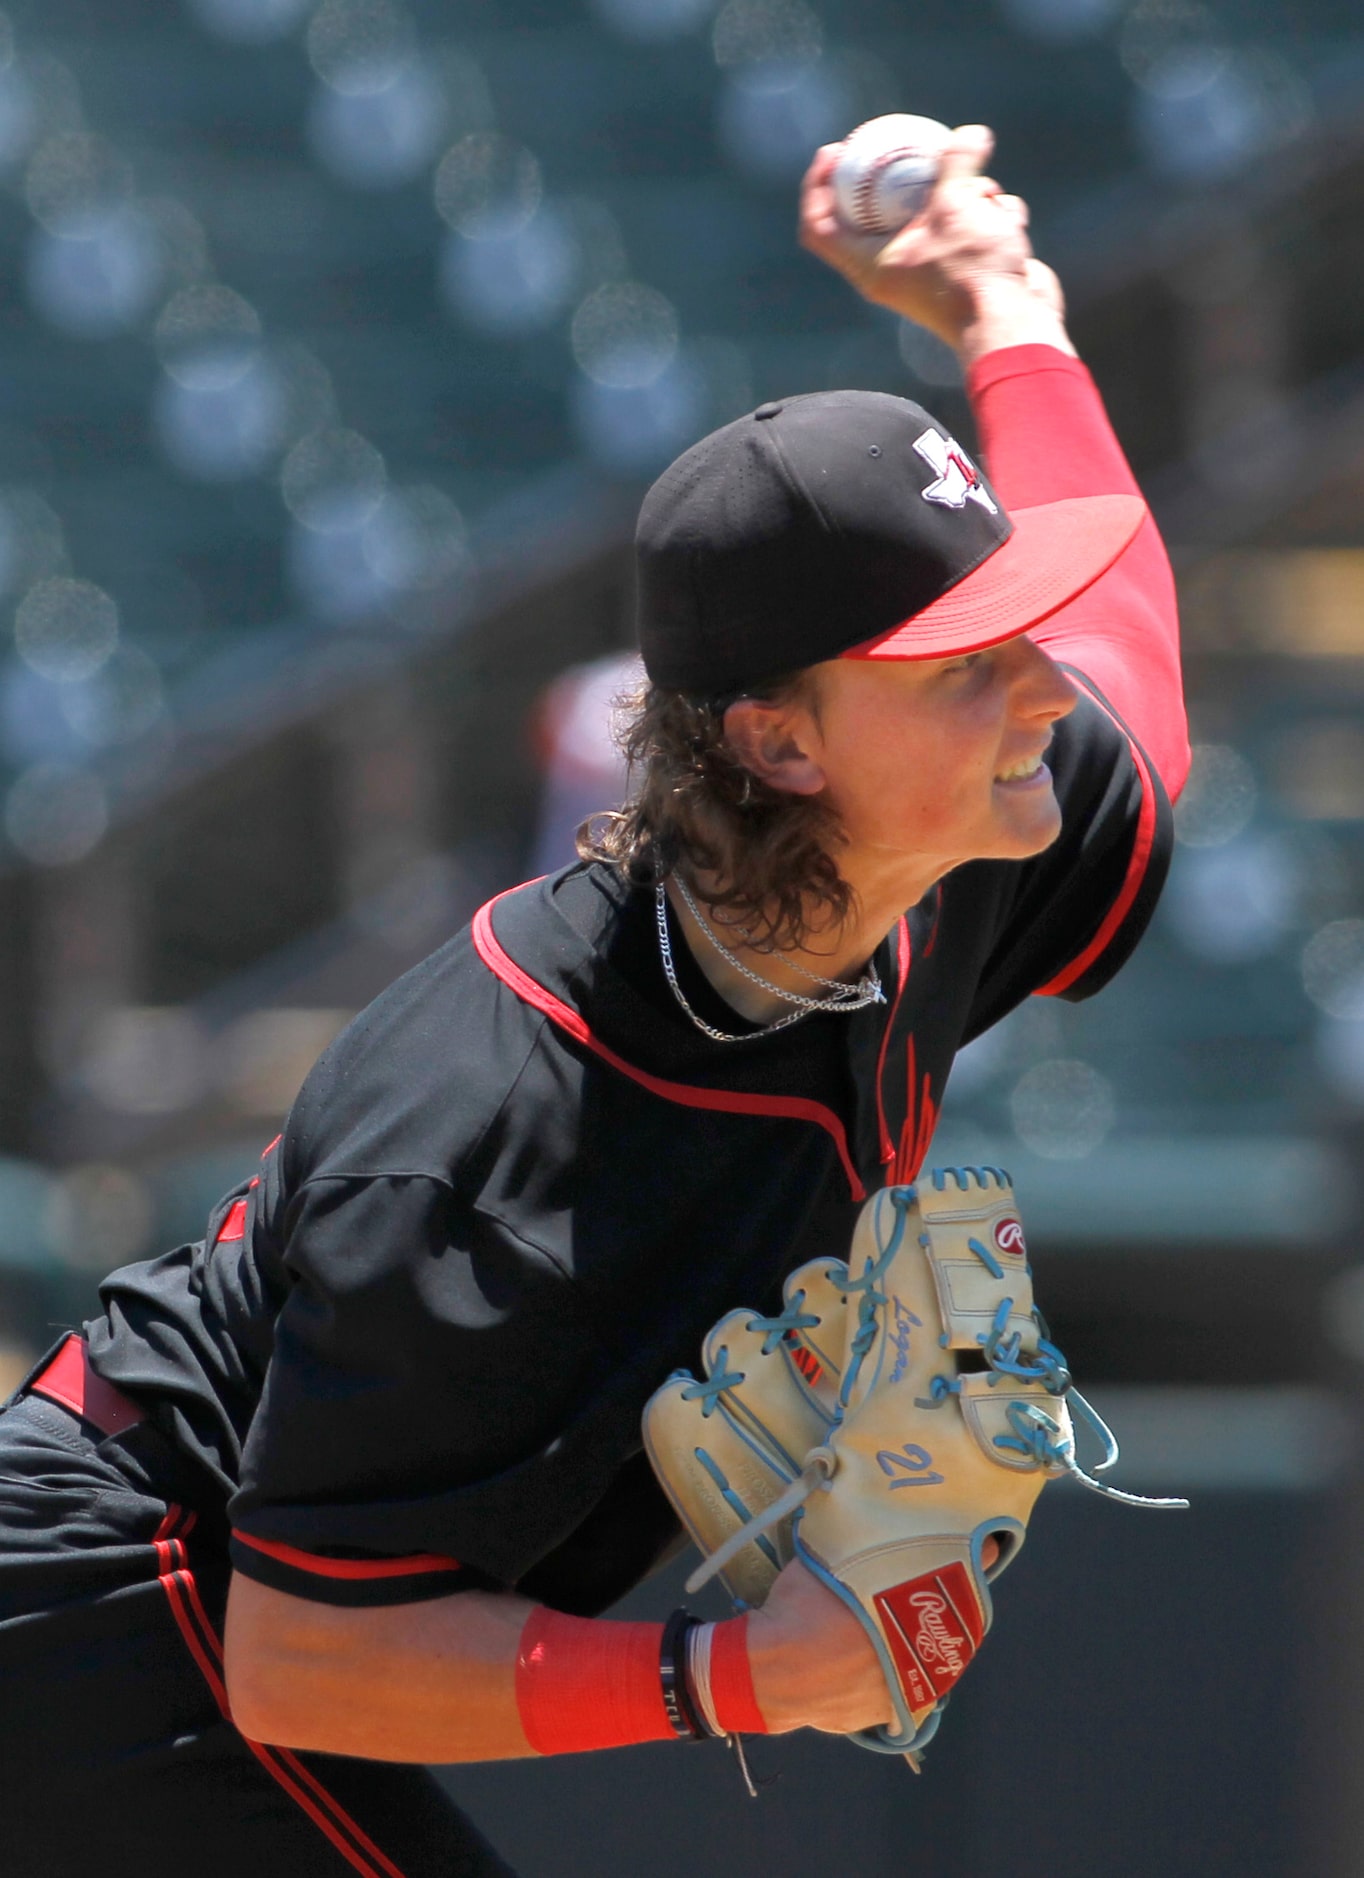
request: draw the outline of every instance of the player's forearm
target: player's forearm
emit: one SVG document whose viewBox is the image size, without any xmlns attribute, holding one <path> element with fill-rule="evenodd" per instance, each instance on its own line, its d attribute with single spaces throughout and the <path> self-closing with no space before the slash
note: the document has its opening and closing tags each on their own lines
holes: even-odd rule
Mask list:
<svg viewBox="0 0 1364 1878">
<path fill-rule="evenodd" d="M 357 1609 L 311 1603 L 236 1576 L 230 1593 L 225 1642 L 226 1680 L 233 1718 L 244 1736 L 271 1744 L 378 1760 L 419 1763 L 491 1760 L 530 1755 L 516 1700 L 516 1657 L 530 1604 L 514 1596 L 473 1591 L 411 1604 Z"/>
</svg>

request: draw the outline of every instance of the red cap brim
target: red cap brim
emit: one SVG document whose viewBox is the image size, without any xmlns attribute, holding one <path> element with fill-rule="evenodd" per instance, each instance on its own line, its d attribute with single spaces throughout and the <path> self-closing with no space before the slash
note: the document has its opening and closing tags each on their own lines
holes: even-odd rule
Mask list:
<svg viewBox="0 0 1364 1878">
<path fill-rule="evenodd" d="M 839 655 L 851 659 L 934 659 L 981 650 L 1030 630 L 1083 592 L 1114 564 L 1138 532 L 1148 512 L 1144 501 L 1132 495 L 1108 495 L 1065 499 L 1034 508 L 1008 511 L 1014 530 L 1008 540 L 973 571 L 923 611 Z"/>
</svg>

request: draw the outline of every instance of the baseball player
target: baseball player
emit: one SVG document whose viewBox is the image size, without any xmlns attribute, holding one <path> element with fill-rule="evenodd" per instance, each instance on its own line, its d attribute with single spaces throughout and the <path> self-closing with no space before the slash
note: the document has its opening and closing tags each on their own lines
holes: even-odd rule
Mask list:
<svg viewBox="0 0 1364 1878">
<path fill-rule="evenodd" d="M 641 1453 L 640 1408 L 725 1309 L 779 1298 L 784 1274 L 846 1239 L 866 1195 L 920 1168 L 956 1049 L 1033 994 L 1085 997 L 1105 985 L 1135 946 L 1159 891 L 1186 754 L 1171 577 L 1160 543 L 1063 323 L 1055 280 L 1031 258 L 1023 205 L 980 176 L 989 134 L 957 132 L 928 214 L 877 253 L 839 232 L 821 152 L 804 185 L 802 239 L 866 295 L 934 329 L 961 353 L 991 476 L 925 411 L 882 394 L 822 393 L 766 405 L 688 450 L 648 494 L 639 523 L 640 640 L 650 685 L 635 717 L 636 793 L 573 867 L 505 894 L 362 1013 L 320 1061 L 257 1169 L 213 1210 L 204 1241 L 110 1275 L 97 1317 L 47 1355 L 0 1418 L 0 1747 L 6 1871 L 19 1878 L 174 1871 L 409 1878 L 507 1871 L 420 1764 L 568 1752 L 685 1734 L 660 1627 L 599 1618 L 675 1542 L 678 1526 Z M 708 1703 L 727 1731 L 864 1730 L 888 1721 L 887 1687 L 863 1628 L 798 1561 L 759 1610 L 714 1627 Z"/>
</svg>

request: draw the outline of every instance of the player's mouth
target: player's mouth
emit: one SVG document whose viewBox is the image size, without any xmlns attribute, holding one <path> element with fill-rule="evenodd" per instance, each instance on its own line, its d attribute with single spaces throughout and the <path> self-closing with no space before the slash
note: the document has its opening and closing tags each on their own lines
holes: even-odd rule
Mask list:
<svg viewBox="0 0 1364 1878">
<path fill-rule="evenodd" d="M 1044 761 L 1038 755 L 1022 759 L 997 773 L 994 778 L 995 785 L 1019 789 L 1051 782 L 1051 774 Z"/>
</svg>

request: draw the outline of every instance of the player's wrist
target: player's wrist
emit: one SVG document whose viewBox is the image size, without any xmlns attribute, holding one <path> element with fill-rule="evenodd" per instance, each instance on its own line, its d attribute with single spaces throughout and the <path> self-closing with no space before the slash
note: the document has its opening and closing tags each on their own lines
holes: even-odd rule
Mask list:
<svg viewBox="0 0 1364 1878">
<path fill-rule="evenodd" d="M 516 1663 L 516 1702 L 527 1744 L 540 1755 L 585 1751 L 671 1738 L 694 1739 L 768 1731 L 755 1695 L 748 1658 L 746 1616 L 706 1625 L 678 1610 L 665 1625 L 578 1619 L 536 1605 L 529 1613 L 520 1637 Z"/>
<path fill-rule="evenodd" d="M 693 1699 L 709 1732 L 726 1735 L 770 1732 L 768 1721 L 757 1699 L 749 1650 L 750 1612 L 730 1619 L 700 1626 L 692 1637 L 688 1663 L 688 1677 Z"/>
<path fill-rule="evenodd" d="M 1076 357 L 1076 350 L 1067 332 L 1062 311 L 1027 276 L 982 276 L 962 292 L 960 317 L 951 340 L 965 371 L 991 352 L 1026 344 L 1044 344 Z"/>
<path fill-rule="evenodd" d="M 527 1617 L 518 1645 L 515 1670 L 515 1694 L 521 1725 L 529 1746 L 540 1755 L 570 1753 L 672 1738 L 675 1732 L 663 1696 L 659 1662 L 665 1627 L 656 1623 L 627 1623 L 575 1618 L 536 1605 Z"/>
</svg>

